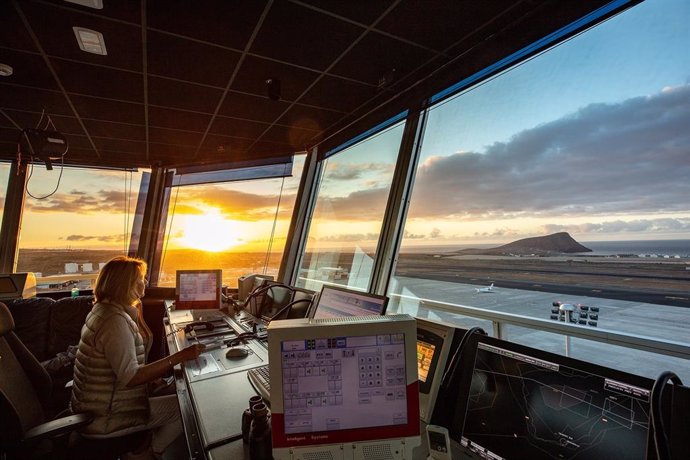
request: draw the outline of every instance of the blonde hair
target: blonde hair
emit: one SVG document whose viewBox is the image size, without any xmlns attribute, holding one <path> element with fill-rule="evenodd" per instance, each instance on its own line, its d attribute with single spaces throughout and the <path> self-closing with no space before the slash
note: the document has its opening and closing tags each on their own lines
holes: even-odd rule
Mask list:
<svg viewBox="0 0 690 460">
<path fill-rule="evenodd" d="M 139 300 L 136 290 L 136 284 L 140 277 L 145 277 L 147 270 L 147 266 L 146 262 L 140 259 L 123 256 L 119 256 L 112 259 L 101 269 L 97 278 L 94 290 L 95 301 L 100 302 L 104 301 L 118 304 L 133 305 Z"/>
</svg>

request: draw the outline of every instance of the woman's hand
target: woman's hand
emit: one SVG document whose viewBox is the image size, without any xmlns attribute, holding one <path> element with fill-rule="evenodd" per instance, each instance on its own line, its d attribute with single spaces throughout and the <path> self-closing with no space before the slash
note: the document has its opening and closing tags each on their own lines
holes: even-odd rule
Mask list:
<svg viewBox="0 0 690 460">
<path fill-rule="evenodd" d="M 203 344 L 197 343 L 192 345 L 191 345 L 180 351 L 175 354 L 176 359 L 172 360 L 175 362 L 182 362 L 197 359 L 199 355 L 203 352 L 206 347 Z"/>
</svg>

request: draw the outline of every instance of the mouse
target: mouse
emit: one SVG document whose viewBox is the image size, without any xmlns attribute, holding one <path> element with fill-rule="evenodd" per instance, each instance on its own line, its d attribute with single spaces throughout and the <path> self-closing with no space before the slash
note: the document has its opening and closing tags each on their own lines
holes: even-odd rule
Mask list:
<svg viewBox="0 0 690 460">
<path fill-rule="evenodd" d="M 246 357 L 249 353 L 249 349 L 242 347 L 230 347 L 226 352 L 226 357 L 231 359 L 242 358 Z"/>
</svg>

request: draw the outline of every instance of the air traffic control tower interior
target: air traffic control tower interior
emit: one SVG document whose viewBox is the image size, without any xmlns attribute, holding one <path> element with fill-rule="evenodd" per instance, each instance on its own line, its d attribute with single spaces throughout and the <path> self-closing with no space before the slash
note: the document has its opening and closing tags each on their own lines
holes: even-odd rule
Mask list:
<svg viewBox="0 0 690 460">
<path fill-rule="evenodd" d="M 690 456 L 690 326 L 690 59 L 690 3 L 685 0 L 372 0 L 198 0 L 8 0 L 0 3 L 0 320 L 0 460 L 35 458 L 126 459 L 142 441 L 135 434 L 106 442 L 83 436 L 92 414 L 69 411 L 75 354 L 100 269 L 116 255 L 136 256 L 149 266 L 140 310 L 154 340 L 145 360 L 155 363 L 195 343 L 205 347 L 199 358 L 174 365 L 165 376 L 168 394 L 176 396 L 183 433 L 164 451 L 163 459 L 416 460 L 628 459 L 687 460 Z M 268 409 L 269 436 L 250 427 Z"/>
</svg>

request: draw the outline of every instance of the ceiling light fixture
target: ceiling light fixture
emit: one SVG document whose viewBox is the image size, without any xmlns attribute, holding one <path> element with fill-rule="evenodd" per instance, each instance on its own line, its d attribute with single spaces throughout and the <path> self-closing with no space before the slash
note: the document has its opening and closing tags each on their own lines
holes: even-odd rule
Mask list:
<svg viewBox="0 0 690 460">
<path fill-rule="evenodd" d="M 107 52 L 104 40 L 103 35 L 99 32 L 81 27 L 73 27 L 74 32 L 81 50 L 94 54 L 107 55 Z"/>
<path fill-rule="evenodd" d="M 76 4 L 91 8 L 98 9 L 103 9 L 103 1 L 101 0 L 64 0 L 67 2 Z"/>
<path fill-rule="evenodd" d="M 10 66 L 6 64 L 2 63 L 0 63 L 0 76 L 4 77 L 8 77 L 12 75 L 13 73 L 13 68 Z"/>
</svg>

